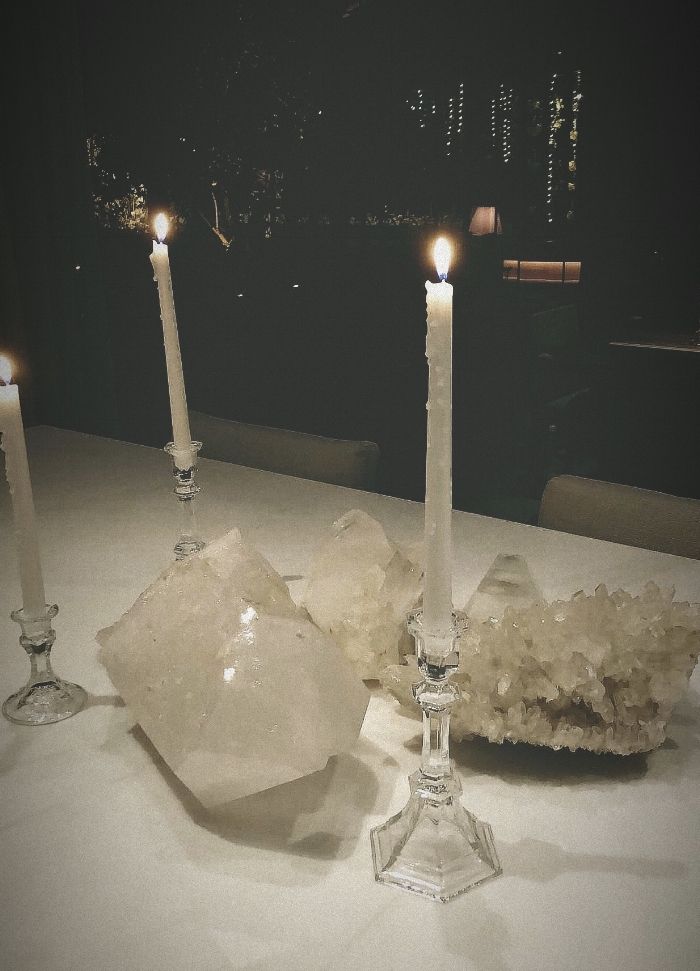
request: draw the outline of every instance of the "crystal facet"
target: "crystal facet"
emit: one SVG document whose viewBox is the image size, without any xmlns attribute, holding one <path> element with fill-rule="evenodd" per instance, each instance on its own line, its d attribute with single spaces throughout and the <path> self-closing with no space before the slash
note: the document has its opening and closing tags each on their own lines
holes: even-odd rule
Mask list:
<svg viewBox="0 0 700 971">
<path fill-rule="evenodd" d="M 362 511 L 351 510 L 334 523 L 332 537 L 316 554 L 310 570 L 309 580 L 302 602 L 316 624 L 338 642 L 363 679 L 377 678 L 385 665 L 398 663 L 403 654 L 413 652 L 413 643 L 406 629 L 405 620 L 408 611 L 417 605 L 421 592 L 421 569 L 409 555 L 388 539 L 380 523 Z"/>
<path fill-rule="evenodd" d="M 324 768 L 330 756 L 350 748 L 358 736 L 370 696 L 338 647 L 316 628 L 294 604 L 283 580 L 260 554 L 244 545 L 237 530 L 168 568 L 115 625 L 98 633 L 102 660 L 126 704 L 172 770 L 208 809 Z"/>
</svg>

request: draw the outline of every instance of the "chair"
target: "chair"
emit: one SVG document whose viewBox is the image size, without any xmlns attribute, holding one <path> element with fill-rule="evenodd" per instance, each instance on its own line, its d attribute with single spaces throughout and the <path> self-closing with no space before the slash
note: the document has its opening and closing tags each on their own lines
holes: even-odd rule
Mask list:
<svg viewBox="0 0 700 971">
<path fill-rule="evenodd" d="M 538 525 L 548 528 L 647 549 L 700 559 L 700 501 L 634 487 L 569 475 L 563 475 L 550 478 L 543 493 L 540 506 Z"/>
<path fill-rule="evenodd" d="M 203 443 L 201 456 L 264 470 L 370 491 L 376 488 L 379 454 L 379 447 L 375 442 L 334 439 L 301 432 L 229 420 L 190 410 L 189 414 L 192 436 Z"/>
</svg>

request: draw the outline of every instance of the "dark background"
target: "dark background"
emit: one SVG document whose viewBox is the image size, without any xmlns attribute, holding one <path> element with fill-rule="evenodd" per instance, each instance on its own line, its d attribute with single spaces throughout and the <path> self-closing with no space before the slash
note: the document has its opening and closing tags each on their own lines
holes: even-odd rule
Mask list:
<svg viewBox="0 0 700 971">
<path fill-rule="evenodd" d="M 157 301 L 148 257 L 151 235 L 145 225 L 122 226 L 108 206 L 134 186 L 144 186 L 148 216 L 162 207 L 177 217 L 170 249 L 189 405 L 225 417 L 339 437 L 372 439 L 381 445 L 381 491 L 412 498 L 422 497 L 425 435 L 424 281 L 431 272 L 427 249 L 442 224 L 456 240 L 454 398 L 455 506 L 528 520 L 548 473 L 568 470 L 700 498 L 695 462 L 699 354 L 610 349 L 608 340 L 640 332 L 691 335 L 699 325 L 696 157 L 697 71 L 688 16 L 683 5 L 424 2 L 365 1 L 358 3 L 61 4 L 47 10 L 32 3 L 5 13 L 2 124 L 2 344 L 18 360 L 26 419 L 157 445 L 169 438 L 168 400 Z M 525 162 L 506 168 L 488 151 L 483 107 L 502 81 L 520 96 L 513 139 L 526 126 L 524 93 L 537 91 L 556 68 L 583 72 L 575 220 L 550 226 L 525 209 Z M 419 87 L 444 100 L 461 80 L 466 90 L 465 136 L 450 159 L 433 136 L 423 137 L 405 103 Z M 582 284 L 564 288 L 501 284 L 492 270 L 502 255 L 582 259 Z M 560 304 L 575 305 L 578 328 L 571 340 L 545 347 L 533 326 L 531 313 Z M 473 205 L 498 204 L 506 231 L 494 247 L 465 233 Z M 213 181 L 228 249 L 213 231 Z M 87 139 L 100 143 L 99 164 L 89 166 Z"/>
</svg>

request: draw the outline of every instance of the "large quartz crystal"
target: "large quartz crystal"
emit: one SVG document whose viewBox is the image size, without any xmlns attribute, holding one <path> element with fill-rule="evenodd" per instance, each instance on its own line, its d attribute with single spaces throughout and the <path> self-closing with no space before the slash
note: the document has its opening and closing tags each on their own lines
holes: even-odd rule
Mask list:
<svg viewBox="0 0 700 971">
<path fill-rule="evenodd" d="M 314 558 L 302 602 L 319 628 L 334 637 L 353 664 L 360 677 L 366 679 L 377 678 L 384 667 L 399 662 L 404 653 L 413 652 L 413 641 L 406 630 L 406 615 L 420 600 L 422 571 L 408 551 L 402 550 L 388 539 L 380 523 L 362 511 L 351 510 L 334 523 L 329 540 L 321 546 Z"/>
<path fill-rule="evenodd" d="M 168 568 L 115 625 L 98 633 L 100 657 L 131 712 L 170 767 L 206 808 L 213 808 L 240 797 L 284 783 L 324 768 L 330 756 L 351 748 L 359 733 L 370 695 L 339 648 L 324 635 L 292 601 L 283 580 L 262 556 L 244 545 L 236 529 L 202 551 Z"/>
<path fill-rule="evenodd" d="M 520 741 L 560 748 L 627 754 L 655 749 L 664 741 L 666 724 L 677 701 L 686 688 L 700 649 L 700 606 L 673 602 L 673 592 L 649 583 L 639 597 L 620 590 L 611 594 L 601 585 L 592 596 L 579 592 L 566 602 L 538 603 L 518 609 L 507 607 L 501 619 L 473 622 L 460 643 L 460 664 L 453 680 L 462 688 L 462 697 L 453 710 L 452 733 L 457 740 L 474 733 L 495 742 Z M 383 684 L 405 705 L 416 709 L 409 686 L 419 680 L 414 657 L 405 664 L 388 667 L 382 677 Z"/>
<path fill-rule="evenodd" d="M 514 554 L 498 554 L 491 566 L 463 610 L 471 621 L 501 620 L 507 606 L 516 609 L 526 607 L 544 598 L 533 578 L 526 561 L 522 556 Z"/>
</svg>

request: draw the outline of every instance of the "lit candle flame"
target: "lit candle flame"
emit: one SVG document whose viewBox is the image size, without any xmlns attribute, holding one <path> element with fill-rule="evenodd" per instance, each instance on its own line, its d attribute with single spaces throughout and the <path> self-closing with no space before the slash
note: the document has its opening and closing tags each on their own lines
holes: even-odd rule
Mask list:
<svg viewBox="0 0 700 971">
<path fill-rule="evenodd" d="M 167 216 L 163 213 L 159 213 L 156 217 L 154 223 L 156 234 L 159 242 L 163 242 L 167 235 L 169 228 L 169 221 Z"/>
<path fill-rule="evenodd" d="M 449 241 L 444 237 L 439 237 L 434 244 L 433 254 L 437 273 L 441 281 L 445 281 L 448 273 L 452 251 Z"/>
<path fill-rule="evenodd" d="M 12 361 L 6 356 L 2 355 L 0 358 L 0 382 L 9 385 L 12 380 Z"/>
</svg>

